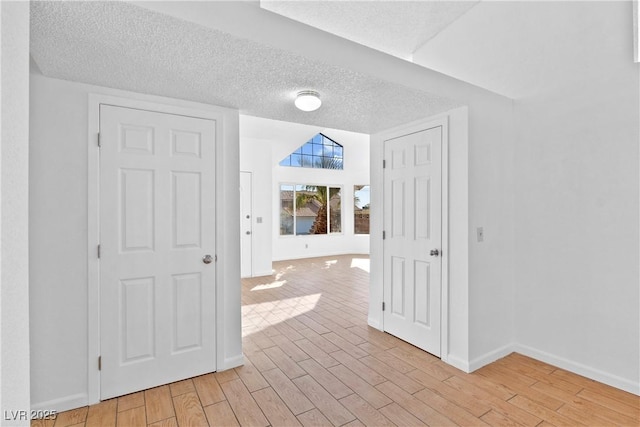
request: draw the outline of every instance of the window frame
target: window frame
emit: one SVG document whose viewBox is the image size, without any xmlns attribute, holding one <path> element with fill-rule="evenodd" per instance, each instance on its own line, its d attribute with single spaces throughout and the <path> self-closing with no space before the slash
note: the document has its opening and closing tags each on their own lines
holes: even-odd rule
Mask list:
<svg viewBox="0 0 640 427">
<path fill-rule="evenodd" d="M 278 196 L 279 200 L 278 207 L 279 211 L 278 214 L 279 222 L 278 229 L 282 230 L 281 224 L 282 200 L 282 187 L 284 186 L 293 187 L 293 234 L 281 234 L 280 230 L 278 234 L 279 238 L 290 238 L 316 236 L 335 236 L 344 235 L 344 211 L 342 208 L 344 200 L 344 184 L 319 184 L 307 183 L 303 184 L 292 182 L 280 182 L 278 185 Z M 330 188 L 339 188 L 340 200 L 340 232 L 331 232 L 330 217 L 331 219 L 331 210 L 330 203 L 327 204 L 327 233 L 321 234 L 296 234 L 297 224 L 297 217 L 296 213 L 297 209 L 296 202 L 296 194 L 298 186 L 306 187 L 310 186 L 317 187 L 326 187 L 330 195 Z M 287 192 L 291 190 L 283 190 Z"/>
<path fill-rule="evenodd" d="M 369 232 L 367 233 L 356 233 L 356 214 L 355 205 L 356 193 L 365 187 L 369 187 L 369 196 L 371 192 L 371 184 L 354 184 L 353 199 L 354 204 L 353 221 L 354 221 L 353 226 L 353 230 L 354 236 L 371 236 L 371 219 L 369 215 Z M 359 190 L 355 190 L 358 186 L 362 188 Z M 370 206 L 371 201 L 369 197 L 369 206 Z M 371 208 L 369 207 L 369 214 L 370 216 L 370 210 Z"/>
<path fill-rule="evenodd" d="M 344 145 L 327 136 L 320 131 L 310 139 L 300 146 L 294 151 L 278 162 L 278 166 L 283 167 L 292 167 L 310 169 L 314 169 L 333 170 L 340 171 L 344 170 Z M 315 159 L 320 159 L 322 165 L 325 160 L 340 159 L 340 168 L 335 168 L 319 167 L 315 166 Z M 332 149 L 332 156 L 325 156 L 326 141 L 330 141 Z M 337 158 L 334 154 L 336 146 L 340 148 L 341 155 Z M 321 154 L 316 154 L 315 149 L 316 145 L 322 147 Z M 293 165 L 293 156 L 299 157 L 299 164 Z M 320 136 L 320 142 L 315 141 Z M 284 162 L 288 164 L 281 164 Z"/>
</svg>

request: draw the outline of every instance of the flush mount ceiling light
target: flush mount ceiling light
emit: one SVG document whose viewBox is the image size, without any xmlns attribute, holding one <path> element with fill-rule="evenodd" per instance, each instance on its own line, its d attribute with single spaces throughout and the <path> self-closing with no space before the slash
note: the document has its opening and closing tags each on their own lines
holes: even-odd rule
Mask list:
<svg viewBox="0 0 640 427">
<path fill-rule="evenodd" d="M 298 92 L 295 102 L 295 106 L 299 109 L 306 112 L 315 111 L 321 106 L 322 102 L 319 93 L 315 91 L 309 90 L 306 90 Z"/>
</svg>

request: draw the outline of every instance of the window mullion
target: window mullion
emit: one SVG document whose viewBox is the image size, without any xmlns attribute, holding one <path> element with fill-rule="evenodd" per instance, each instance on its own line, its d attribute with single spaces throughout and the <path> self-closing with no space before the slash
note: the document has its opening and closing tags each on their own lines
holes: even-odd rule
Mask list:
<svg viewBox="0 0 640 427">
<path fill-rule="evenodd" d="M 297 192 L 296 185 L 298 184 L 293 184 L 293 235 L 297 237 Z"/>
<path fill-rule="evenodd" d="M 331 201 L 330 186 L 326 186 L 326 190 L 327 206 L 326 217 L 327 215 L 327 226 L 326 235 L 331 234 L 331 214 L 330 209 Z"/>
</svg>

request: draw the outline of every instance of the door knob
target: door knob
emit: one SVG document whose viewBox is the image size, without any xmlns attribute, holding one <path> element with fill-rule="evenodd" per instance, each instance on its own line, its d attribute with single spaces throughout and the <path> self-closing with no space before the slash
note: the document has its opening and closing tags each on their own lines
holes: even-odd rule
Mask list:
<svg viewBox="0 0 640 427">
<path fill-rule="evenodd" d="M 203 263 L 208 264 L 212 263 L 213 259 L 213 257 L 211 255 L 207 254 L 202 258 L 203 262 Z"/>
<path fill-rule="evenodd" d="M 430 251 L 430 255 L 433 256 L 439 256 L 439 254 L 440 254 L 438 249 L 433 249 Z"/>
<path fill-rule="evenodd" d="M 246 231 L 246 234 L 249 235 L 251 234 L 251 231 Z"/>
</svg>

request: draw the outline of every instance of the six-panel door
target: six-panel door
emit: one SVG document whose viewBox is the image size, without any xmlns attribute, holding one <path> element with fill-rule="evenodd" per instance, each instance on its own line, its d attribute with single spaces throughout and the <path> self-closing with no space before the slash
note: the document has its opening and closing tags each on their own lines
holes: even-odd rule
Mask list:
<svg viewBox="0 0 640 427">
<path fill-rule="evenodd" d="M 385 308 L 383 314 L 384 330 L 435 355 L 440 356 L 440 327 L 441 263 L 438 254 L 431 254 L 431 250 L 440 250 L 441 242 L 441 164 L 442 126 L 432 128 L 384 140 L 384 156 L 386 164 L 384 171 L 384 221 L 385 239 L 383 243 L 384 294 Z"/>
<path fill-rule="evenodd" d="M 100 239 L 101 248 L 100 271 L 101 335 L 101 400 L 214 371 L 216 367 L 215 334 L 215 262 L 207 264 L 202 261 L 206 254 L 215 255 L 215 121 L 105 105 L 100 106 Z"/>
</svg>

